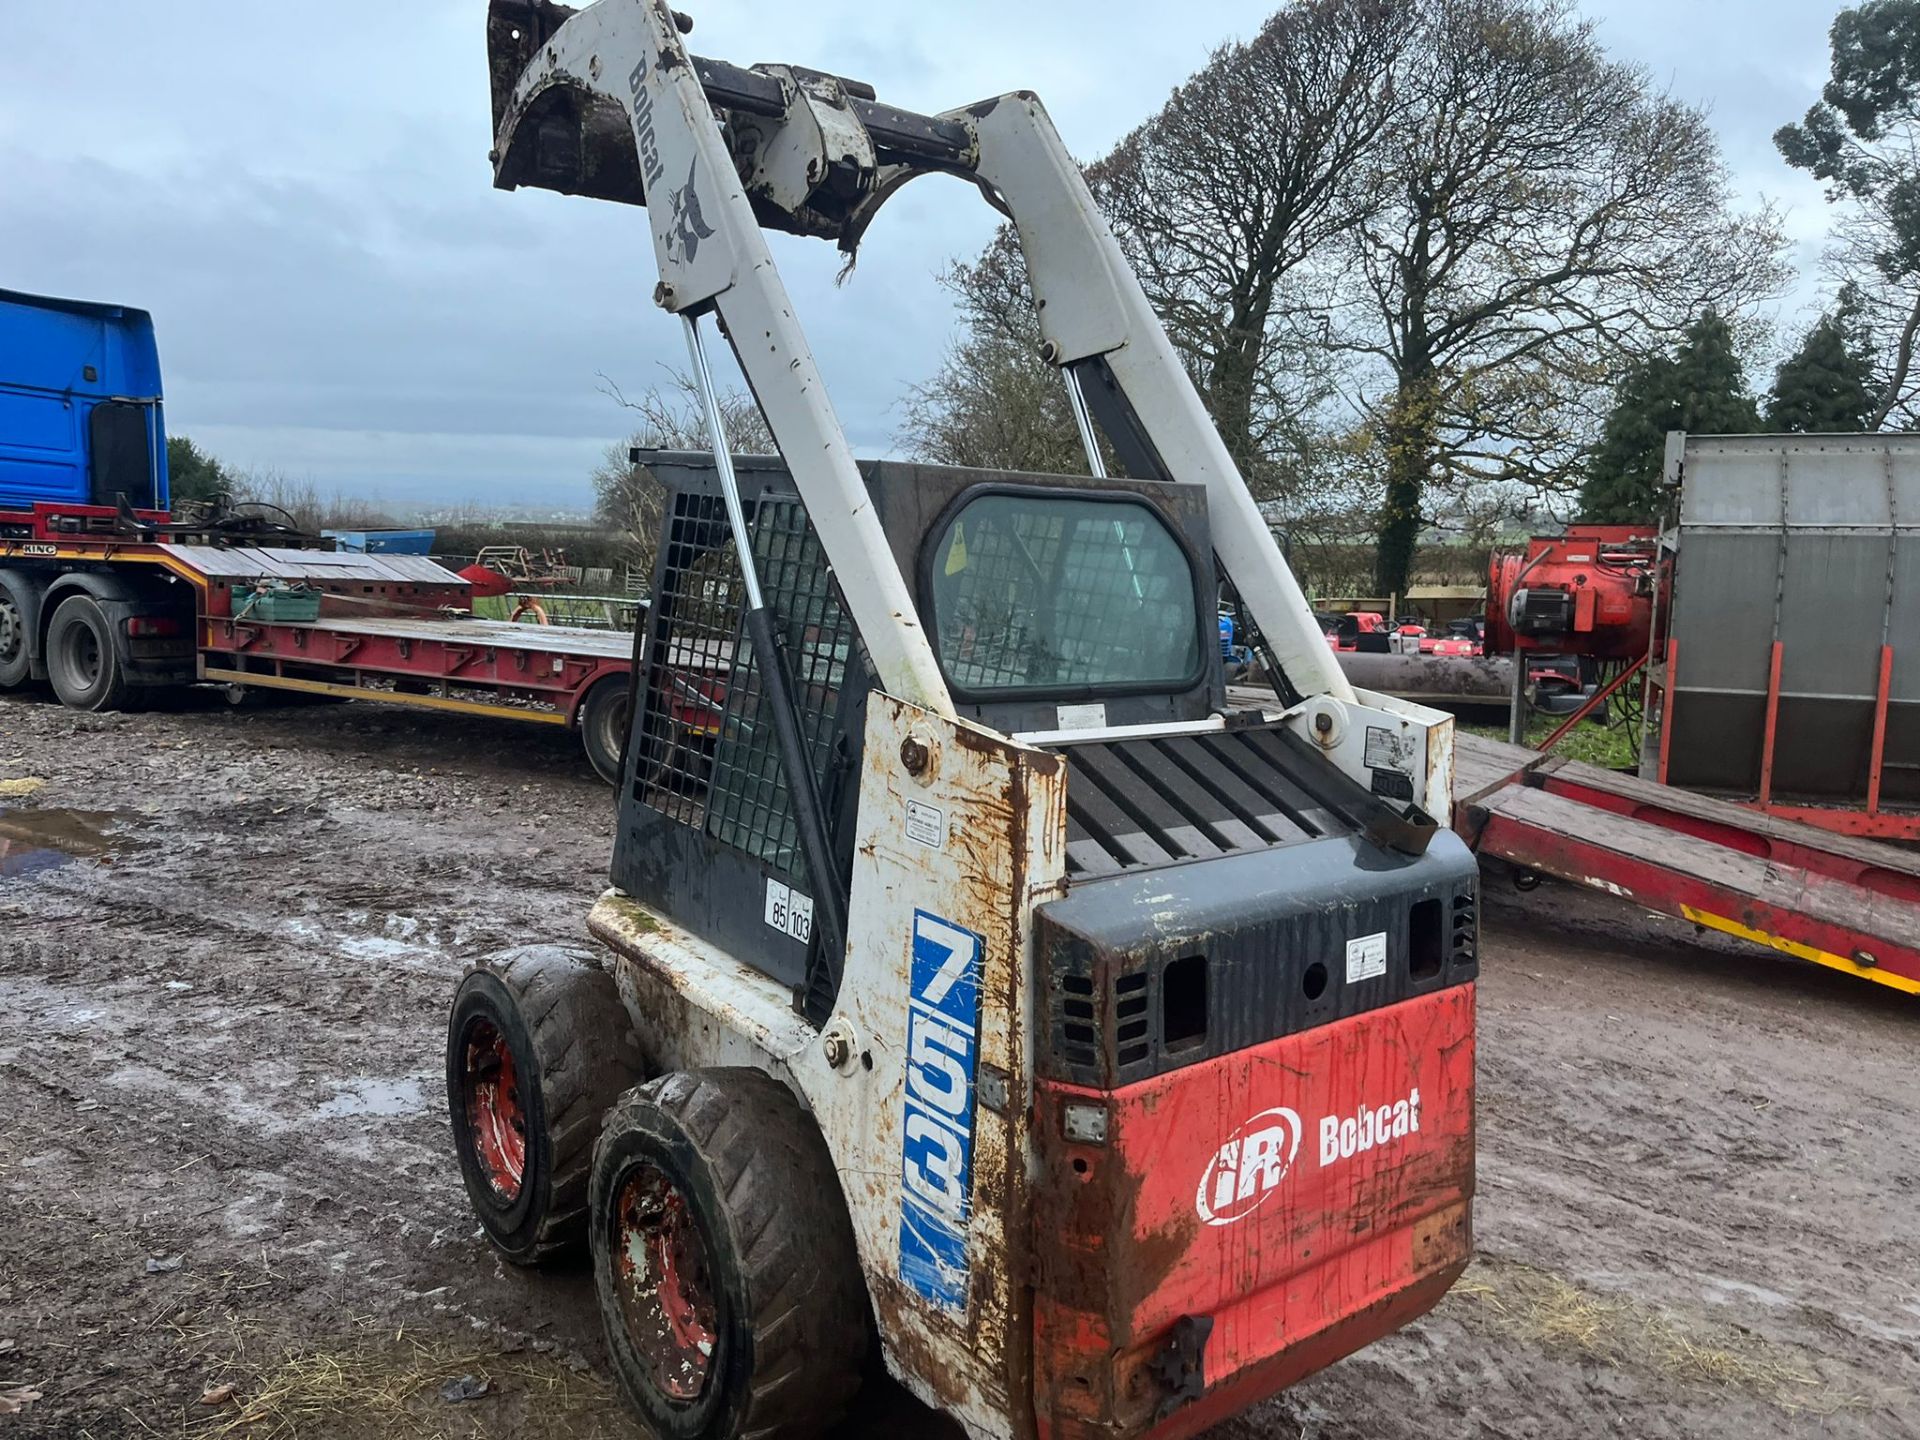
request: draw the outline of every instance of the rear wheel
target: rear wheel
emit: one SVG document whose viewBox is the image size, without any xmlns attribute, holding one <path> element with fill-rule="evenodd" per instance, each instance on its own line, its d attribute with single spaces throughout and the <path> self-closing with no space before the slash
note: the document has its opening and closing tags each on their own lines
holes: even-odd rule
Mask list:
<svg viewBox="0 0 1920 1440">
<path fill-rule="evenodd" d="M 643 1073 L 639 1053 L 614 981 L 589 956 L 542 945 L 504 953 L 471 970 L 457 991 L 449 1023 L 447 1074 L 450 1117 L 469 1199 L 491 1242 L 511 1263 L 532 1265 L 579 1246 L 586 1236 L 587 1194 L 593 1144 L 608 1108 Z"/>
<path fill-rule="evenodd" d="M 631 712 L 629 686 L 626 676 L 603 679 L 587 695 L 580 708 L 579 727 L 585 751 L 595 771 L 609 784 L 618 786 L 622 777 L 622 765 Z"/>
<path fill-rule="evenodd" d="M 54 613 L 46 639 L 46 665 L 53 688 L 64 705 L 77 710 L 102 711 L 123 708 L 131 693 L 114 641 L 112 629 L 100 604 L 88 595 L 74 595 L 62 601 Z"/>
<path fill-rule="evenodd" d="M 7 575 L 0 575 L 0 692 L 14 690 L 27 683 L 31 676 L 28 611 L 26 598 L 18 588 L 21 582 Z"/>
<path fill-rule="evenodd" d="M 661 1440 L 808 1440 L 833 1431 L 859 1388 L 872 1330 L 864 1282 L 835 1167 L 818 1129 L 784 1085 L 759 1071 L 729 1069 L 667 1075 L 624 1096 L 609 1115 L 595 1154 L 592 1185 L 592 1239 L 596 1285 L 614 1368 L 641 1418 Z"/>
</svg>

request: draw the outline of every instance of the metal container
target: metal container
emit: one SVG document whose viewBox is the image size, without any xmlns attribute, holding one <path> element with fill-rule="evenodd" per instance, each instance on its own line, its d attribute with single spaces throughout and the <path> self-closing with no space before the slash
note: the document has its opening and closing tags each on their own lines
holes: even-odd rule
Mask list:
<svg viewBox="0 0 1920 1440">
<path fill-rule="evenodd" d="M 1883 802 L 1920 802 L 1920 441 L 1920 436 L 1675 436 L 1669 440 L 1667 479 L 1681 487 L 1667 635 L 1653 658 L 1664 665 L 1667 696 L 1662 727 L 1649 730 L 1643 771 L 1674 785 L 1753 798 L 1777 808 L 1842 806 L 1873 814 Z"/>
</svg>

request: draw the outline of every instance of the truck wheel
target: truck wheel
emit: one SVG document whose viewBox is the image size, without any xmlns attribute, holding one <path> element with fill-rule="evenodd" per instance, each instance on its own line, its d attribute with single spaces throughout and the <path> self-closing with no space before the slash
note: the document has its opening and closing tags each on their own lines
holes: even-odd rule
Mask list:
<svg viewBox="0 0 1920 1440">
<path fill-rule="evenodd" d="M 616 787 L 621 783 L 624 751 L 631 714 L 628 680 L 623 675 L 602 680 L 588 694 L 581 705 L 578 722 L 584 748 L 591 764 L 603 780 Z"/>
<path fill-rule="evenodd" d="M 26 601 L 17 588 L 20 582 L 6 575 L 0 575 L 0 692 L 11 691 L 27 683 L 31 676 L 31 662 L 29 610 Z"/>
<path fill-rule="evenodd" d="M 100 605 L 89 596 L 76 595 L 63 600 L 53 614 L 46 639 L 45 656 L 49 678 L 60 701 L 71 708 L 88 712 L 121 709 L 129 697 L 129 688 L 114 641 L 112 629 Z"/>
<path fill-rule="evenodd" d="M 550 946 L 530 946 L 491 957 L 466 974 L 456 993 L 449 1021 L 447 1072 L 450 1117 L 462 1173 L 471 1203 L 490 1241 L 510 1263 L 532 1265 L 580 1246 L 586 1235 L 588 1185 L 594 1141 L 609 1107 L 645 1073 L 625 1009 L 612 977 L 580 953 Z"/>
<path fill-rule="evenodd" d="M 720 1069 L 666 1075 L 624 1096 L 609 1115 L 593 1159 L 591 1232 L 597 1293 L 615 1371 L 644 1422 L 663 1440 L 806 1440 L 833 1431 L 858 1390 L 869 1345 L 870 1314 L 855 1242 L 833 1162 L 816 1125 L 783 1084 L 756 1070 Z"/>
</svg>

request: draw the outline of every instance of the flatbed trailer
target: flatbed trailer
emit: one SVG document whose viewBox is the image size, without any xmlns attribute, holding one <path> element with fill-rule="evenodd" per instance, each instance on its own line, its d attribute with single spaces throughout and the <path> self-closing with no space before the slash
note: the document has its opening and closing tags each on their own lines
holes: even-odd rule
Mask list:
<svg viewBox="0 0 1920 1440">
<path fill-rule="evenodd" d="M 194 683 L 360 699 L 572 729 L 598 772 L 611 782 L 617 776 L 627 725 L 633 638 L 603 630 L 476 619 L 471 613 L 471 586 L 425 557 L 223 543 L 215 535 L 158 538 L 181 530 L 163 514 L 41 504 L 28 511 L 0 512 L 0 661 L 13 654 L 12 670 L 0 672 L 0 690 L 49 679 L 64 702 L 81 709 L 116 709 L 154 690 Z M 318 595 L 319 615 L 303 621 L 261 617 L 246 600 L 249 593 L 291 590 Z"/>
<path fill-rule="evenodd" d="M 1454 825 L 1478 855 L 1504 861 L 1525 876 L 1547 874 L 1688 922 L 1908 994 L 1920 994 L 1920 852 L 1771 816 L 1746 806 L 1537 751 L 1465 734 L 1456 737 Z"/>
</svg>

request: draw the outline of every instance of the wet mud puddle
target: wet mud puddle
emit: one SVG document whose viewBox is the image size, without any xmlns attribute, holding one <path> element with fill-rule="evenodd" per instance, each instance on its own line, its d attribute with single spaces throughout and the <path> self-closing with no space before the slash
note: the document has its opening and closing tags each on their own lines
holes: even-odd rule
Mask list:
<svg viewBox="0 0 1920 1440">
<path fill-rule="evenodd" d="M 115 835 L 122 817 L 110 812 L 88 812 L 57 809 L 0 809 L 0 880 L 34 875 L 57 869 L 78 860 L 109 861 L 120 846 Z"/>
</svg>

